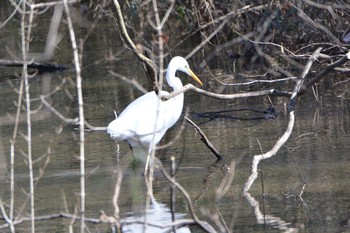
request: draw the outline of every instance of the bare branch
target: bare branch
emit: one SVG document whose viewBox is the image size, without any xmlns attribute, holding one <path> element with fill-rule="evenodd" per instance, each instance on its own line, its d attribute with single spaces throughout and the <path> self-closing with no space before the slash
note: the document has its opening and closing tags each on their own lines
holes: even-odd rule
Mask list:
<svg viewBox="0 0 350 233">
<path fill-rule="evenodd" d="M 31 109 L 29 83 L 27 61 L 27 54 L 29 49 L 30 35 L 32 24 L 33 8 L 31 7 L 30 15 L 29 20 L 29 26 L 26 25 L 26 15 L 22 13 L 21 24 L 21 34 L 22 54 L 22 58 L 24 62 L 22 72 L 22 79 L 24 79 L 24 85 L 26 104 L 27 131 L 26 139 L 27 141 L 28 170 L 29 174 L 29 184 L 30 190 L 29 197 L 30 195 L 31 228 L 31 232 L 34 233 L 35 231 L 35 211 L 34 188 L 34 178 L 33 169 L 32 146 L 32 137 L 31 114 Z M 26 6 L 25 7 L 26 0 L 22 4 L 22 9 L 25 10 Z M 27 32 L 26 30 L 27 27 Z"/>
<path fill-rule="evenodd" d="M 339 45 L 340 43 L 339 39 L 334 35 L 333 34 L 328 28 L 318 23 L 313 20 L 304 12 L 296 6 L 293 7 L 298 10 L 298 16 L 308 24 L 313 27 L 319 29 L 328 35 L 335 43 Z"/>
<path fill-rule="evenodd" d="M 191 84 L 186 84 L 183 88 L 177 91 L 175 91 L 166 96 L 162 96 L 162 100 L 167 100 L 181 93 L 191 90 L 203 95 L 215 98 L 222 99 L 228 99 L 243 98 L 260 96 L 269 95 L 282 96 L 286 97 L 290 97 L 291 93 L 289 92 L 284 92 L 278 91 L 274 89 L 258 91 L 254 91 L 245 93 L 229 94 L 219 94 L 207 91 L 204 90 L 196 87 Z"/>
<path fill-rule="evenodd" d="M 158 90 L 157 79 L 157 67 L 152 60 L 151 60 L 143 55 L 139 50 L 134 43 L 130 38 L 125 26 L 123 16 L 118 0 L 113 0 L 117 12 L 119 25 L 121 32 L 121 34 L 124 39 L 127 43 L 129 47 L 131 47 L 132 51 L 136 54 L 139 59 L 146 67 L 144 67 L 145 69 L 146 74 L 148 74 L 153 82 L 153 88 L 154 90 Z"/>
<path fill-rule="evenodd" d="M 301 90 L 301 91 L 297 94 L 302 95 L 313 85 L 318 82 L 323 78 L 326 77 L 326 73 L 327 74 L 334 69 L 344 64 L 348 61 L 350 60 L 350 51 L 348 51 L 348 52 L 341 57 L 341 58 L 334 62 L 327 65 L 325 69 L 324 69 L 320 72 L 308 82 L 305 86 L 306 88 Z"/>
<path fill-rule="evenodd" d="M 275 144 L 268 152 L 257 155 L 254 156 L 252 164 L 251 174 L 244 186 L 243 193 L 246 194 L 257 177 L 258 173 L 257 168 L 261 160 L 264 160 L 270 158 L 276 154 L 279 150 L 286 142 L 289 138 L 292 132 L 294 125 L 295 118 L 294 114 L 294 110 L 296 103 L 296 98 L 298 94 L 301 89 L 303 82 L 313 63 L 316 59 L 322 48 L 318 48 L 310 58 L 305 66 L 304 70 L 301 75 L 300 79 L 296 82 L 293 93 L 290 99 L 288 107 L 289 113 L 289 120 L 287 128 L 283 135 L 279 138 Z"/>
<path fill-rule="evenodd" d="M 69 8 L 67 0 L 64 0 L 64 7 L 67 18 L 69 31 L 71 40 L 74 58 L 74 62 L 76 73 L 76 84 L 78 99 L 79 118 L 80 140 L 80 170 L 80 218 L 81 216 L 80 229 L 81 233 L 83 233 L 85 228 L 84 217 L 85 219 L 85 159 L 85 138 L 84 125 L 85 121 L 84 114 L 83 102 L 82 87 L 82 82 L 80 65 L 78 49 L 74 30 Z"/>
<path fill-rule="evenodd" d="M 79 118 L 72 119 L 68 118 L 65 117 L 54 108 L 46 101 L 44 96 L 42 94 L 40 97 L 42 103 L 57 116 L 63 121 L 68 124 L 72 124 L 77 125 L 79 124 Z"/>
<path fill-rule="evenodd" d="M 217 30 L 215 30 L 207 37 L 194 49 L 185 57 L 185 59 L 189 59 L 191 57 L 200 49 L 212 39 L 226 24 L 228 21 L 228 19 L 226 19 L 218 26 L 219 27 L 215 29 Z"/>
<path fill-rule="evenodd" d="M 140 84 L 136 79 L 131 79 L 119 74 L 114 72 L 111 70 L 107 71 L 113 76 L 118 78 L 128 83 L 133 85 L 135 87 L 140 91 L 143 93 L 147 93 L 147 90 L 143 87 Z"/>
<path fill-rule="evenodd" d="M 215 147 L 206 136 L 202 130 L 191 120 L 187 117 L 184 118 L 195 128 L 195 129 L 200 135 L 201 136 L 201 140 L 210 150 L 217 158 L 219 160 L 223 159 L 223 157 L 218 151 Z"/>
</svg>

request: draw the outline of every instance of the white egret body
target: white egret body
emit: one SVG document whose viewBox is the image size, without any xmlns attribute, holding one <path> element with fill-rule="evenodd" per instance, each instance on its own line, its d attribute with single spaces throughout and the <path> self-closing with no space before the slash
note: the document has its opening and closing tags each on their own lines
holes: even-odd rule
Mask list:
<svg viewBox="0 0 350 233">
<path fill-rule="evenodd" d="M 107 131 L 113 139 L 120 140 L 126 140 L 132 148 L 135 155 L 135 151 L 143 151 L 147 154 L 150 154 L 154 146 L 158 144 L 168 129 L 174 125 L 179 118 L 182 112 L 184 99 L 184 94 L 182 93 L 166 101 L 162 101 L 159 97 L 168 95 L 169 93 L 165 91 L 160 91 L 159 96 L 153 91 L 138 98 L 128 105 L 124 111 L 114 120 L 107 126 Z M 182 71 L 190 76 L 202 85 L 202 83 L 196 75 L 191 70 L 187 62 L 184 58 L 177 56 L 172 59 L 169 64 L 166 75 L 166 79 L 169 86 L 175 91 L 183 87 L 181 80 L 176 75 L 176 71 Z"/>
</svg>

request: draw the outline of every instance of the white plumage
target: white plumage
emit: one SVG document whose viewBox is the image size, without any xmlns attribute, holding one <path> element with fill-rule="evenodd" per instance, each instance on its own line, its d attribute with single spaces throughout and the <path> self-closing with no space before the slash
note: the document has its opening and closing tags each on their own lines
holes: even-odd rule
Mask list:
<svg viewBox="0 0 350 233">
<path fill-rule="evenodd" d="M 166 101 L 162 101 L 159 97 L 168 95 L 169 93 L 165 91 L 161 91 L 159 96 L 154 91 L 152 91 L 138 98 L 128 105 L 124 111 L 114 120 L 107 126 L 107 131 L 113 139 L 120 140 L 126 140 L 133 149 L 135 155 L 135 150 L 139 151 L 143 151 L 148 155 L 156 144 L 157 145 L 168 129 L 174 125 L 179 118 L 182 112 L 184 99 L 184 94 L 182 93 Z M 181 71 L 187 74 L 202 85 L 202 83 L 196 75 L 191 70 L 187 62 L 184 58 L 177 56 L 172 59 L 169 64 L 166 75 L 166 79 L 169 86 L 175 91 L 183 87 L 181 80 L 176 75 L 176 71 Z"/>
</svg>

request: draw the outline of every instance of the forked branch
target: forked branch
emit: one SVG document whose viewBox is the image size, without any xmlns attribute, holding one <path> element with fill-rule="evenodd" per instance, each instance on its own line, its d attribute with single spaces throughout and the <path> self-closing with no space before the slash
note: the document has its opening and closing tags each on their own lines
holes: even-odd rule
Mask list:
<svg viewBox="0 0 350 233">
<path fill-rule="evenodd" d="M 287 128 L 285 132 L 281 137 L 275 144 L 271 149 L 271 150 L 263 154 L 255 155 L 253 159 L 252 166 L 251 174 L 244 186 L 243 192 L 246 196 L 251 186 L 257 177 L 258 175 L 258 166 L 261 160 L 264 160 L 270 158 L 275 155 L 279 150 L 286 142 L 289 138 L 292 132 L 294 125 L 295 119 L 294 112 L 296 103 L 296 99 L 298 94 L 309 71 L 313 63 L 319 55 L 322 48 L 318 48 L 313 54 L 313 55 L 309 57 L 307 64 L 305 66 L 300 78 L 298 80 L 295 85 L 292 96 L 291 96 L 288 107 L 289 113 L 289 120 Z"/>
</svg>

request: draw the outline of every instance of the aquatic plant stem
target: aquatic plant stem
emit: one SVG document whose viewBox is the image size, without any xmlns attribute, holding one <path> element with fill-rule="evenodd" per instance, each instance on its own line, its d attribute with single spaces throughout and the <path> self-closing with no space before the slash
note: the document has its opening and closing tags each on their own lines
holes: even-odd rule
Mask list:
<svg viewBox="0 0 350 233">
<path fill-rule="evenodd" d="M 76 71 L 76 80 L 78 100 L 79 116 L 80 141 L 80 219 L 81 217 L 80 226 L 80 232 L 84 232 L 85 224 L 84 217 L 85 219 L 85 194 L 86 196 L 85 189 L 85 148 L 84 144 L 85 140 L 84 125 L 85 120 L 84 115 L 83 101 L 82 88 L 82 84 L 81 71 L 79 59 L 78 49 L 74 30 L 67 1 L 68 0 L 64 0 L 64 6 L 67 18 L 68 25 L 73 51 L 74 59 L 74 63 Z"/>
</svg>

